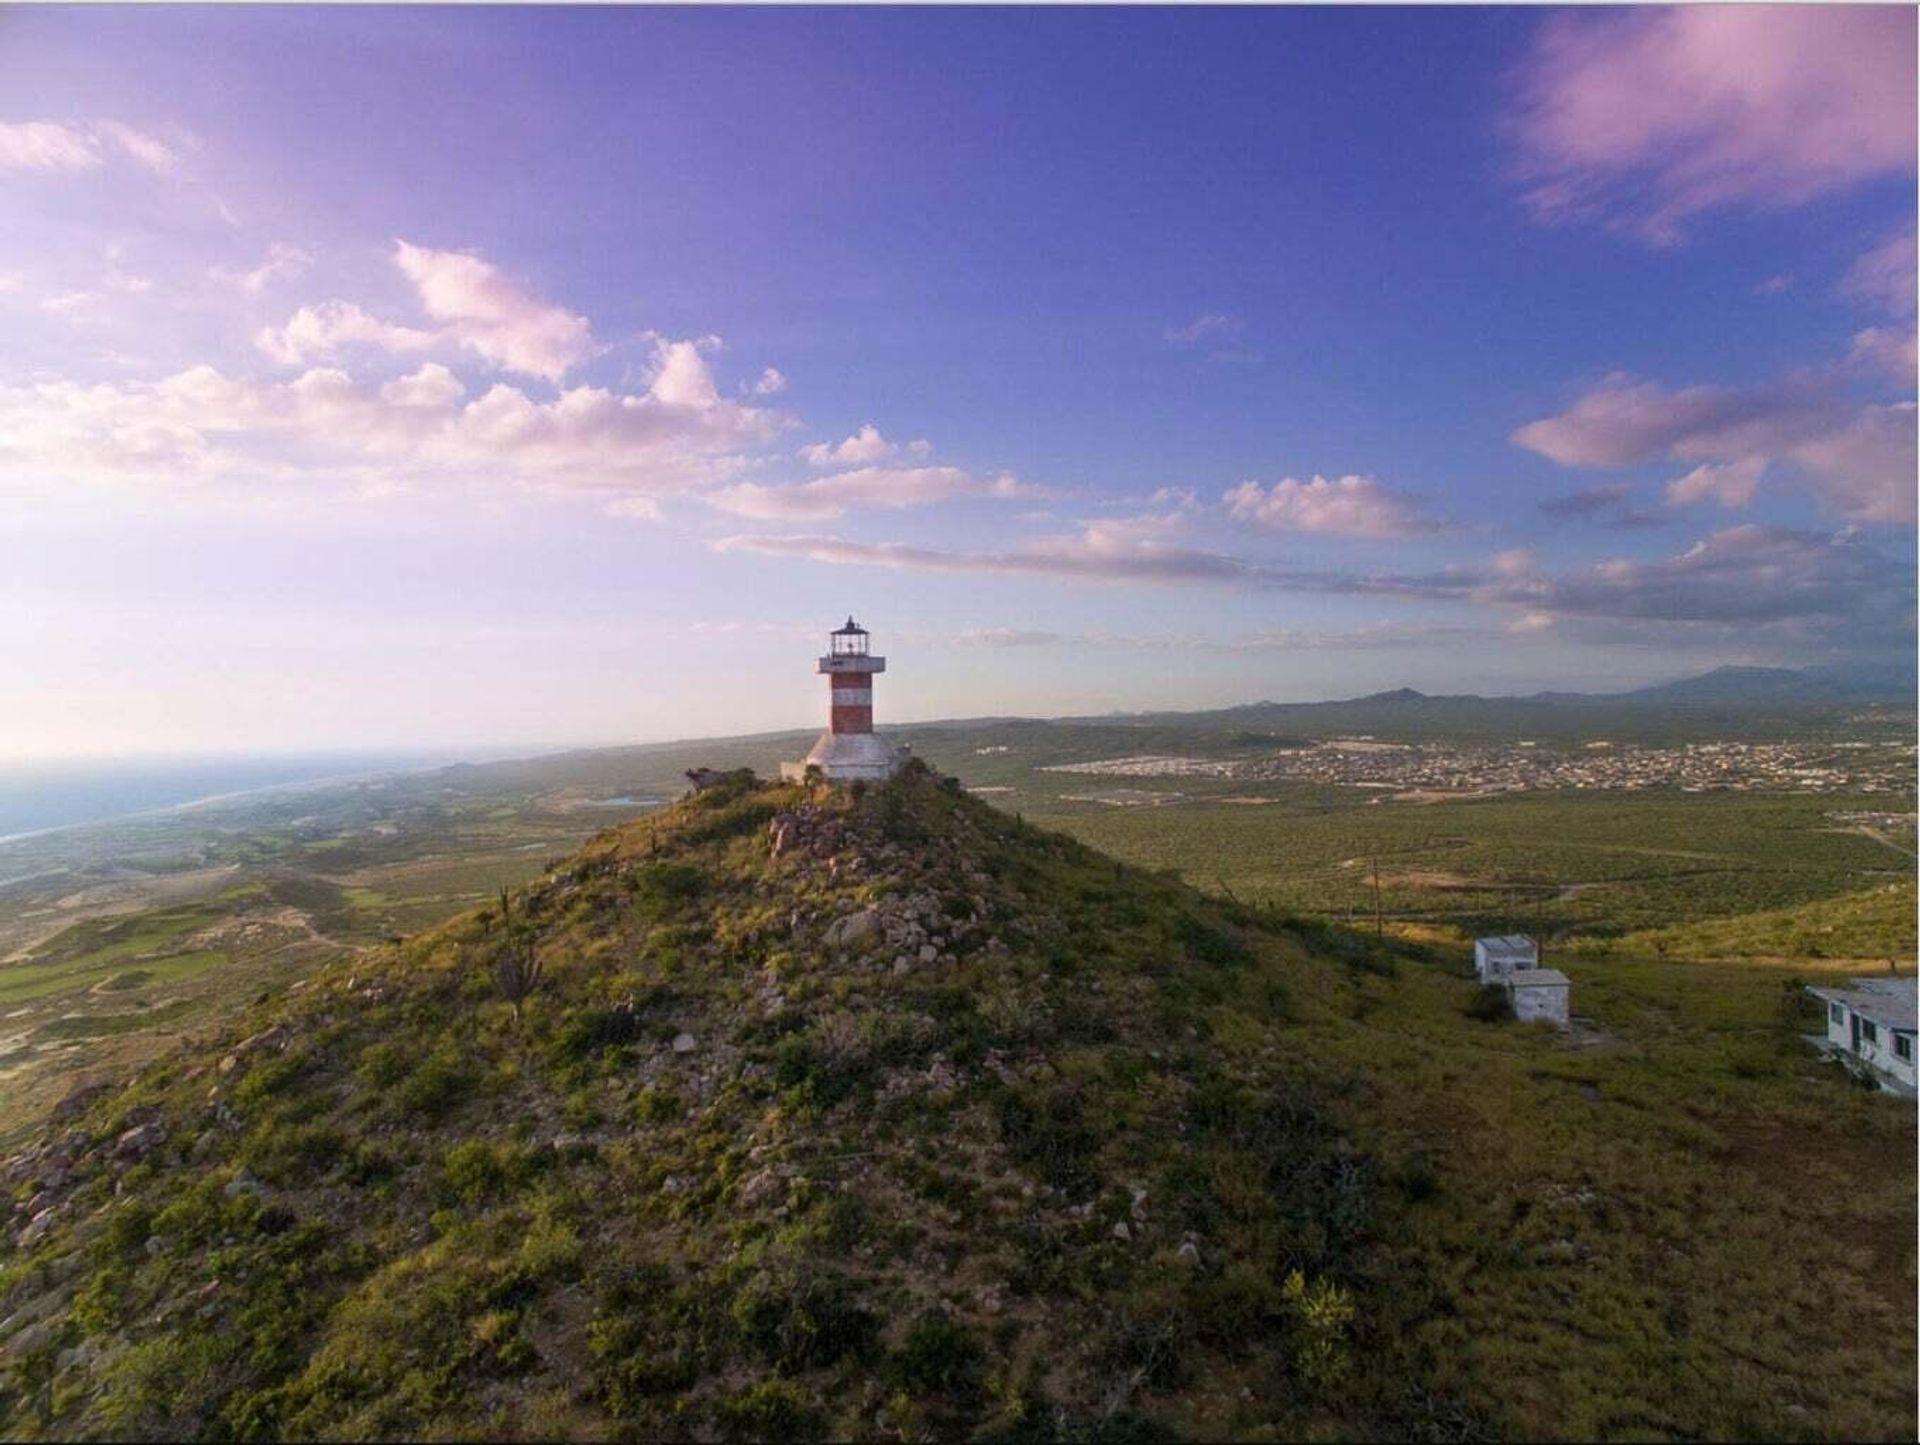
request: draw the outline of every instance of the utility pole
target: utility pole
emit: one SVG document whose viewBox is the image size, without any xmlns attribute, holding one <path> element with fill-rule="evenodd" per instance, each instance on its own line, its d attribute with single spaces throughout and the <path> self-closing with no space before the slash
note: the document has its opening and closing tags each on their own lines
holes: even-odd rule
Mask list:
<svg viewBox="0 0 1920 1445">
<path fill-rule="evenodd" d="M 1379 874 L 1377 856 L 1371 860 L 1372 866 L 1372 884 L 1374 899 L 1374 908 L 1377 938 L 1383 937 L 1383 925 Z"/>
</svg>

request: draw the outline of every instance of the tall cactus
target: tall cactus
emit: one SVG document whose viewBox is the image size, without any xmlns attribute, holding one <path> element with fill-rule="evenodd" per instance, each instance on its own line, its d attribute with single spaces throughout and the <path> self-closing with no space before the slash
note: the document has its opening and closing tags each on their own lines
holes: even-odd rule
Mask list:
<svg viewBox="0 0 1920 1445">
<path fill-rule="evenodd" d="M 503 887 L 500 896 L 502 939 L 495 960 L 495 978 L 501 993 L 512 1005 L 517 1029 L 521 1019 L 523 1002 L 539 986 L 544 966 L 532 926 L 524 920 L 516 922 L 512 915 L 509 891 Z"/>
</svg>

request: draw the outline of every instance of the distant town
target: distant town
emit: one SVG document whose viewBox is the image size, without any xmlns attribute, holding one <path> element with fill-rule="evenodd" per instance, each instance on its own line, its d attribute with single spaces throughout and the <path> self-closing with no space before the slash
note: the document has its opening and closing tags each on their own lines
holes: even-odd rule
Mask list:
<svg viewBox="0 0 1920 1445">
<path fill-rule="evenodd" d="M 1522 740 L 1509 744 L 1399 743 L 1356 736 L 1254 757 L 1138 756 L 1049 765 L 1042 771 L 1121 778 L 1213 778 L 1247 781 L 1314 782 L 1383 790 L 1383 795 L 1488 794 L 1546 790 L 1626 790 L 1673 788 L 1689 792 L 1724 791 L 1900 792 L 1914 788 L 1914 755 L 1906 746 L 1874 743 L 1776 743 L 1710 742 L 1671 747 L 1649 747 L 1594 741 L 1571 747 Z"/>
</svg>

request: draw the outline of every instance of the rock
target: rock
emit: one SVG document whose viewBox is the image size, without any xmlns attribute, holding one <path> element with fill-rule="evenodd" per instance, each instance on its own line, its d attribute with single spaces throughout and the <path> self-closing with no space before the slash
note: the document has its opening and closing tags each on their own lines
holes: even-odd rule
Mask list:
<svg viewBox="0 0 1920 1445">
<path fill-rule="evenodd" d="M 1115 1224 L 1111 1232 L 1114 1238 L 1123 1242 L 1129 1242 L 1132 1237 L 1132 1233 L 1127 1223 L 1123 1221 Z"/>
<path fill-rule="evenodd" d="M 1195 1243 L 1190 1240 L 1182 1243 L 1176 1253 L 1179 1260 L 1190 1267 L 1197 1267 L 1200 1262 L 1200 1253 Z"/>
<path fill-rule="evenodd" d="M 157 1147 L 166 1138 L 164 1127 L 157 1122 L 151 1122 L 128 1129 L 120 1135 L 115 1144 L 113 1152 L 115 1158 L 120 1160 L 137 1161 Z"/>
<path fill-rule="evenodd" d="M 882 922 L 878 910 L 869 908 L 858 912 L 847 914 L 829 926 L 825 934 L 825 941 L 829 947 L 843 949 L 859 946 L 875 936 L 879 931 Z"/>
<path fill-rule="evenodd" d="M 253 1054 L 266 1049 L 283 1049 L 289 1037 L 289 1030 L 283 1025 L 277 1025 L 244 1040 L 220 1061 L 218 1068 L 221 1074 L 230 1073 Z"/>
<path fill-rule="evenodd" d="M 44 1209 L 32 1217 L 18 1237 L 18 1242 L 21 1247 L 26 1247 L 36 1242 L 50 1231 L 58 1221 L 58 1206 Z"/>
<path fill-rule="evenodd" d="M 228 1198 L 237 1197 L 243 1194 L 249 1194 L 257 1198 L 263 1198 L 268 1193 L 266 1186 L 242 1167 L 222 1191 Z"/>
<path fill-rule="evenodd" d="M 671 1047 L 675 1054 L 686 1054 L 695 1050 L 697 1046 L 697 1041 L 691 1033 L 681 1032 L 674 1037 Z"/>
<path fill-rule="evenodd" d="M 939 950 L 931 943 L 921 944 L 919 951 L 919 960 L 923 963 L 932 963 L 939 957 Z"/>
<path fill-rule="evenodd" d="M 894 957 L 891 971 L 896 975 L 903 975 L 910 971 L 911 961 L 905 954 Z"/>
</svg>

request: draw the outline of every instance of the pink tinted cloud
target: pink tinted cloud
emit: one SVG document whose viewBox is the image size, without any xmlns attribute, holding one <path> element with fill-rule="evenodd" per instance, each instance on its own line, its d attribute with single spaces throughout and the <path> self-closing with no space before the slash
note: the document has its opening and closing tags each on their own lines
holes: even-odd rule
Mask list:
<svg viewBox="0 0 1920 1445">
<path fill-rule="evenodd" d="M 1232 516 L 1280 532 L 1375 538 L 1402 536 L 1436 529 L 1434 523 L 1420 515 L 1412 500 L 1368 477 L 1349 475 L 1334 479 L 1317 476 L 1308 481 L 1288 477 L 1267 487 L 1250 480 L 1228 491 L 1224 499 Z"/>
<path fill-rule="evenodd" d="M 1668 487 L 1668 503 L 1679 506 L 1711 499 L 1730 507 L 1747 506 L 1768 466 L 1778 461 L 1793 465 L 1829 512 L 1857 521 L 1899 523 L 1914 517 L 1915 434 L 1912 404 L 1853 406 L 1806 386 L 1737 387 L 1699 386 L 1672 390 L 1617 374 L 1608 378 L 1563 413 L 1521 426 L 1511 437 L 1516 444 L 1566 466 L 1620 468 L 1661 458 L 1703 464 Z"/>
<path fill-rule="evenodd" d="M 1790 207 L 1878 176 L 1913 172 L 1915 164 L 1915 11 L 1903 6 L 1698 5 L 1673 8 L 1594 11 L 1553 16 L 1542 24 L 1520 78 L 1520 102 L 1513 124 L 1526 203 L 1542 221 L 1603 218 L 1664 244 L 1679 239 L 1682 222 L 1716 207 Z"/>
</svg>

